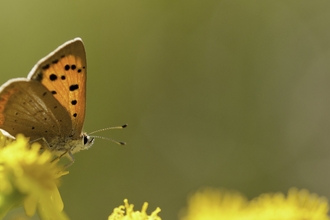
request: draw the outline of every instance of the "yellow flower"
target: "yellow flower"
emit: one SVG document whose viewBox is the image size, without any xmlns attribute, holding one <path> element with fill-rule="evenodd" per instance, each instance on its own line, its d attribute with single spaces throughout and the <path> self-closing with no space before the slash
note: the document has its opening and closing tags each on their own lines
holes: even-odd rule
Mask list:
<svg viewBox="0 0 330 220">
<path fill-rule="evenodd" d="M 240 194 L 236 192 L 231 192 L 217 189 L 207 188 L 196 193 L 189 198 L 188 207 L 183 211 L 181 220 L 202 220 L 215 219 L 219 220 L 223 219 L 230 220 L 275 220 L 279 219 L 284 220 L 302 219 L 307 220 L 326 220 L 330 219 L 327 215 L 329 208 L 327 200 L 314 194 L 310 194 L 307 190 L 298 190 L 294 188 L 290 189 L 287 196 L 283 195 L 282 193 L 268 194 L 264 194 L 250 201 Z"/>
<path fill-rule="evenodd" d="M 198 192 L 191 196 L 189 200 L 188 205 L 185 216 L 180 219 L 185 220 L 195 220 L 218 219 L 238 219 L 237 217 L 241 215 L 240 213 L 243 213 L 246 208 L 248 203 L 247 199 L 237 192 L 233 192 L 208 188 Z"/>
<path fill-rule="evenodd" d="M 291 188 L 288 193 L 286 197 L 281 193 L 269 194 L 263 194 L 256 198 L 251 201 L 249 207 L 251 217 L 254 213 L 258 213 L 258 215 L 268 217 L 268 219 L 274 216 L 278 219 L 302 219 L 306 220 L 313 219 L 317 220 L 330 219 L 327 215 L 329 208 L 328 203 L 326 199 L 315 194 L 311 194 L 307 189 L 299 190 L 295 188 Z"/>
<path fill-rule="evenodd" d="M 135 211 L 133 210 L 134 206 L 133 204 L 129 204 L 127 199 L 124 200 L 124 205 L 122 205 L 114 209 L 113 213 L 108 217 L 108 220 L 161 220 L 161 219 L 158 215 L 158 214 L 161 210 L 162 209 L 158 208 L 149 215 L 148 216 L 146 212 L 148 205 L 149 204 L 145 202 L 141 210 L 141 212 L 139 211 Z M 125 212 L 125 208 L 126 210 L 126 215 Z"/>
<path fill-rule="evenodd" d="M 27 215 L 32 217 L 38 209 L 41 219 L 68 219 L 62 211 L 63 209 L 63 203 L 57 187 L 59 179 L 59 177 L 65 174 L 62 167 L 58 166 L 56 162 L 51 163 L 53 156 L 49 151 L 46 150 L 40 153 L 40 145 L 37 143 L 30 145 L 27 138 L 22 135 L 18 135 L 15 141 L 7 141 L 1 133 L 0 136 L 0 219 L 11 209 L 22 204 L 23 204 Z"/>
</svg>

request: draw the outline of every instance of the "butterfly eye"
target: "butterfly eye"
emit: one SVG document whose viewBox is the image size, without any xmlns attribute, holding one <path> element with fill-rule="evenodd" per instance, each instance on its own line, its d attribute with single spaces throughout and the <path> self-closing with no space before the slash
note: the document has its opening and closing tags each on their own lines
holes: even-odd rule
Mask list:
<svg viewBox="0 0 330 220">
<path fill-rule="evenodd" d="M 85 135 L 84 138 L 84 145 L 86 145 L 87 144 L 89 139 L 88 140 L 88 136 Z"/>
<path fill-rule="evenodd" d="M 94 141 L 95 138 L 93 137 L 88 136 L 87 134 L 83 134 L 83 145 L 82 150 L 84 150 L 89 148 L 93 145 Z"/>
</svg>

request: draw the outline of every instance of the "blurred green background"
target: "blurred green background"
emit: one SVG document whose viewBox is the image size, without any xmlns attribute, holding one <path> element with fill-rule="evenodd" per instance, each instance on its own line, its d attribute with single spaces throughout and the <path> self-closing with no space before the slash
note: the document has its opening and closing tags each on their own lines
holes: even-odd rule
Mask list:
<svg viewBox="0 0 330 220">
<path fill-rule="evenodd" d="M 185 206 L 187 195 L 203 186 L 210 186 L 239 190 L 250 199 L 264 192 L 286 191 L 291 187 L 306 188 L 313 192 L 329 197 L 330 139 L 330 1 L 285 0 L 279 1 L 227 1 L 185 1 L 123 0 L 93 1 L 63 0 L 55 1 L 20 0 L 0 2 L 0 31 L 1 83 L 16 77 L 25 77 L 36 62 L 63 43 L 75 37 L 80 37 L 84 40 L 88 62 L 87 111 L 84 130 L 89 132 L 102 128 L 128 123 L 130 127 L 121 131 L 109 131 L 98 134 L 127 142 L 128 146 L 118 146 L 108 141 L 98 140 L 90 150 L 75 155 L 76 161 L 70 168 L 70 174 L 64 177 L 60 190 L 65 206 L 66 213 L 73 219 L 105 219 L 126 197 L 139 210 L 145 200 L 149 203 L 149 213 L 158 206 L 162 209 L 160 216 L 164 219 L 176 219 L 181 208 Z"/>
</svg>

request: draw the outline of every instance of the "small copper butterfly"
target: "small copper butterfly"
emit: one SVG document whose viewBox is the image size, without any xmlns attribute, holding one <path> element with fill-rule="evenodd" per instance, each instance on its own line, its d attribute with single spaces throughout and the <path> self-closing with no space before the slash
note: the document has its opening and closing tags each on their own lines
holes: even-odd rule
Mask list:
<svg viewBox="0 0 330 220">
<path fill-rule="evenodd" d="M 4 130 L 15 137 L 19 132 L 30 138 L 32 142 L 36 141 L 45 143 L 49 149 L 57 155 L 67 154 L 74 161 L 73 153 L 90 148 L 94 142 L 94 138 L 82 132 L 85 114 L 86 96 L 86 79 L 87 71 L 86 56 L 83 42 L 80 38 L 76 38 L 65 43 L 38 62 L 29 73 L 27 78 L 21 78 L 11 79 L 0 87 L 0 128 Z M 121 141 L 116 143 L 124 144 Z"/>
</svg>

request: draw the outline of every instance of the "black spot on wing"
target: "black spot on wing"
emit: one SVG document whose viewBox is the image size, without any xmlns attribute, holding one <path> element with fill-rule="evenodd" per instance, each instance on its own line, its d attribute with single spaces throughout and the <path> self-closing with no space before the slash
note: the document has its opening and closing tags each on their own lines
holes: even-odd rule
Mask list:
<svg viewBox="0 0 330 220">
<path fill-rule="evenodd" d="M 47 64 L 41 68 L 44 70 L 47 70 L 50 66 L 51 65 Z"/>
<path fill-rule="evenodd" d="M 78 89 L 79 87 L 79 85 L 78 84 L 74 84 L 70 86 L 69 89 L 70 91 L 74 91 Z"/>
<path fill-rule="evenodd" d="M 49 78 L 52 82 L 53 81 L 57 80 L 58 76 L 57 78 L 57 74 L 56 76 L 54 73 L 50 75 Z"/>
</svg>

